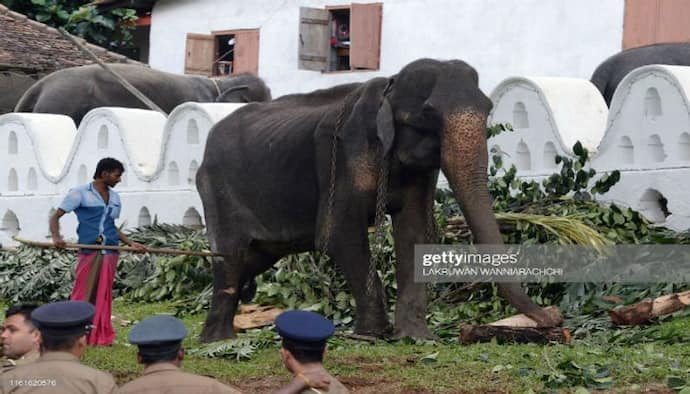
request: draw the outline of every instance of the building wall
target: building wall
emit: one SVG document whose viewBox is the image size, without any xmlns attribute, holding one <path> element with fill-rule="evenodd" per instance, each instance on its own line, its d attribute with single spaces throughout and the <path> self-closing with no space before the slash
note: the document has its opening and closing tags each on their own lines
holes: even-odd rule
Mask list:
<svg viewBox="0 0 690 394">
<path fill-rule="evenodd" d="M 287 1 L 265 0 L 198 0 L 191 2 L 163 0 L 157 2 L 152 14 L 150 64 L 154 68 L 176 73 L 184 73 L 186 33 L 208 34 L 212 31 L 251 28 L 260 28 L 259 75 L 266 80 L 276 97 L 287 93 L 304 92 L 343 83 L 367 80 L 376 76 L 390 76 L 412 60 L 423 57 L 463 59 L 479 71 L 481 88 L 488 93 L 503 79 L 516 75 L 533 75 L 563 77 L 589 78 L 598 64 L 621 49 L 623 30 L 624 0 L 582 0 L 577 2 L 561 0 L 381 0 L 383 7 L 380 71 L 325 73 L 298 69 L 298 51 L 299 7 L 323 8 L 328 5 L 348 5 L 348 1 L 326 0 L 299 0 Z"/>
</svg>

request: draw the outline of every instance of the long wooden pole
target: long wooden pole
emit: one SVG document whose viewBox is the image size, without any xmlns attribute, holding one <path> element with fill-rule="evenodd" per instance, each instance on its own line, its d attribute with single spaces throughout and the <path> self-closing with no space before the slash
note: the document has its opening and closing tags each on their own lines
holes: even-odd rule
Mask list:
<svg viewBox="0 0 690 394">
<path fill-rule="evenodd" d="M 64 249 L 79 249 L 102 250 L 110 250 L 126 252 L 142 253 L 139 249 L 133 247 L 90 244 L 67 243 Z M 147 248 L 143 253 L 158 254 L 183 255 L 200 256 L 206 256 L 213 257 L 222 255 L 214 252 L 190 251 L 166 248 Z M 24 239 L 14 236 L 13 239 L 23 244 L 37 247 L 50 248 L 57 248 L 52 242 L 43 242 Z"/>
<path fill-rule="evenodd" d="M 150 108 L 159 112 L 167 116 L 168 114 L 124 78 L 115 72 L 115 71 L 102 61 L 84 45 L 63 28 L 59 26 L 58 30 L 68 39 L 83 52 L 90 57 L 102 67 L 107 72 L 123 85 L 125 88 L 142 102 Z"/>
</svg>

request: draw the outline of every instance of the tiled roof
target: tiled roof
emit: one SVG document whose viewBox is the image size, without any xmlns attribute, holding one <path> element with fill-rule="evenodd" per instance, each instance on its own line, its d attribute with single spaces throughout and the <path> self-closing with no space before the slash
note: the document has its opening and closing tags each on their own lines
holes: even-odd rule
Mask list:
<svg viewBox="0 0 690 394">
<path fill-rule="evenodd" d="M 15 12 L 0 4 L 0 68 L 9 68 L 28 69 L 44 73 L 68 67 L 94 63 L 90 58 L 79 50 L 76 46 L 63 36 L 57 29 L 29 19 L 24 15 Z M 139 63 L 121 55 L 92 44 L 86 44 L 89 49 L 105 62 Z M 78 39 L 85 43 L 82 39 Z"/>
</svg>

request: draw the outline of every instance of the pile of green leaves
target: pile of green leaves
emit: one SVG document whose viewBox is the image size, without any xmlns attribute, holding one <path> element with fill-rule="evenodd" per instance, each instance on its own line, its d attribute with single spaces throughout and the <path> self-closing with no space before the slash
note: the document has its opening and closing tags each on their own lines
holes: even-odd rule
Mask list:
<svg viewBox="0 0 690 394">
<path fill-rule="evenodd" d="M 1 0 L 2 4 L 13 10 L 26 15 L 30 18 L 54 27 L 64 27 L 68 32 L 82 37 L 92 43 L 121 53 L 132 46 L 132 36 L 137 18 L 136 11 L 132 9 L 120 8 L 102 12 L 89 0 Z"/>
</svg>

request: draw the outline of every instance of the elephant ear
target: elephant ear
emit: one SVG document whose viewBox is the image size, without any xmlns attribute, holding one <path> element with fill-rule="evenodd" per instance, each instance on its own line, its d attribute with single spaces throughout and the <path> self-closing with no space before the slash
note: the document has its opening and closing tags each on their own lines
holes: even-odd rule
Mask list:
<svg viewBox="0 0 690 394">
<path fill-rule="evenodd" d="M 384 157 L 388 154 L 393 144 L 394 136 L 394 122 L 392 108 L 390 102 L 387 97 L 384 96 L 376 117 L 377 132 L 377 136 L 381 143 L 383 148 L 382 152 Z"/>
</svg>

